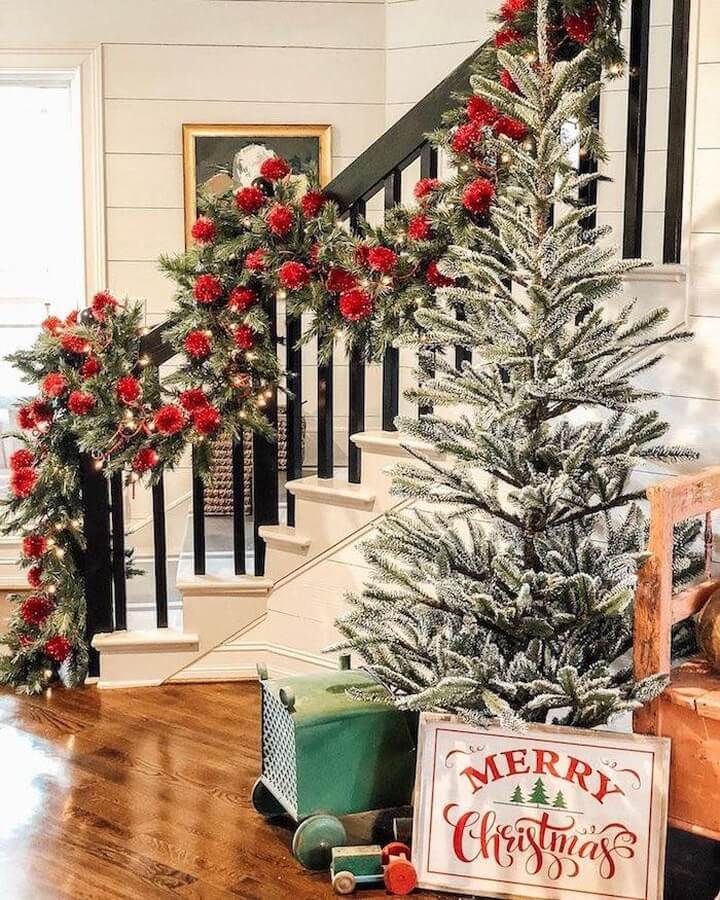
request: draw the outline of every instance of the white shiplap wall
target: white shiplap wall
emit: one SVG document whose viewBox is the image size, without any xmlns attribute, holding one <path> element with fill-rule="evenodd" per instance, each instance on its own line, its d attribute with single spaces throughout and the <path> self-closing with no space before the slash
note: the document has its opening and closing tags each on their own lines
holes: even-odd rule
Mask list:
<svg viewBox="0 0 720 900">
<path fill-rule="evenodd" d="M 102 43 L 103 57 L 109 287 L 118 293 L 147 299 L 149 323 L 161 321 L 172 290 L 156 269 L 158 254 L 183 248 L 181 127 L 183 122 L 291 123 L 320 122 L 333 125 L 333 170 L 339 171 L 381 133 L 384 127 L 385 75 L 385 6 L 383 0 L 128 0 L 121 3 L 104 0 L 0 0 L 0 23 L 3 45 L 23 48 Z"/>
<path fill-rule="evenodd" d="M 454 68 L 472 53 L 492 32 L 487 15 L 498 8 L 499 3 L 495 0 L 387 0 L 386 108 L 388 125 L 392 124 Z"/>
</svg>

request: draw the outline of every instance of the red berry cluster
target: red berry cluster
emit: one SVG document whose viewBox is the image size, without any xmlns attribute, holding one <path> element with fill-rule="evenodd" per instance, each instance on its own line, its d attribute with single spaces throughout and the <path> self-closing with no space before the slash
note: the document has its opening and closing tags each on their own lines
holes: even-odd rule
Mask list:
<svg viewBox="0 0 720 900">
<path fill-rule="evenodd" d="M 142 395 L 142 388 L 140 382 L 132 376 L 126 376 L 118 380 L 116 387 L 116 392 L 120 402 L 126 405 L 130 405 L 138 401 Z"/>
<path fill-rule="evenodd" d="M 44 395 L 50 398 L 59 398 L 66 390 L 68 386 L 68 379 L 61 373 L 50 373 L 44 377 L 41 383 L 41 390 Z"/>
<path fill-rule="evenodd" d="M 46 620 L 54 610 L 54 605 L 52 601 L 41 595 L 31 595 L 24 600 L 20 606 L 19 613 L 22 620 L 28 625 L 39 627 L 43 625 Z"/>
<path fill-rule="evenodd" d="M 269 210 L 266 217 L 266 222 L 270 231 L 274 236 L 282 238 L 286 237 L 290 232 L 294 223 L 294 216 L 292 208 L 284 204 L 275 204 Z"/>
<path fill-rule="evenodd" d="M 260 171 L 260 175 L 264 178 L 270 181 L 276 181 L 287 177 L 291 172 L 291 167 L 287 160 L 281 157 L 274 156 L 266 160 L 261 164 Z"/>
<path fill-rule="evenodd" d="M 366 292 L 359 289 L 352 289 L 341 294 L 339 300 L 339 310 L 344 319 L 351 321 L 360 321 L 368 319 L 373 311 L 373 301 L 371 296 Z"/>
<path fill-rule="evenodd" d="M 251 186 L 239 189 L 235 194 L 235 203 L 238 209 L 242 212 L 249 215 L 254 214 L 264 206 L 267 200 L 266 195 L 257 187 Z"/>
<path fill-rule="evenodd" d="M 207 217 L 201 216 L 195 222 L 191 230 L 191 234 L 194 240 L 200 245 L 213 243 L 217 235 L 217 228 L 214 221 Z"/>
<path fill-rule="evenodd" d="M 223 288 L 221 280 L 217 276 L 205 273 L 201 275 L 196 279 L 194 287 L 194 295 L 198 303 L 205 305 L 213 303 L 221 297 L 223 293 Z"/>
<path fill-rule="evenodd" d="M 278 276 L 280 284 L 285 288 L 289 290 L 298 290 L 308 285 L 310 281 L 311 274 L 308 268 L 302 263 L 295 261 L 289 261 L 282 264 L 278 271 Z"/>
<path fill-rule="evenodd" d="M 184 347 L 188 356 L 195 360 L 202 360 L 208 357 L 211 351 L 212 347 L 211 337 L 204 331 L 195 330 L 188 333 L 184 340 Z"/>
<path fill-rule="evenodd" d="M 156 411 L 153 420 L 155 429 L 162 435 L 167 436 L 172 436 L 178 434 L 185 427 L 186 421 L 182 410 L 173 404 L 167 404 Z"/>
<path fill-rule="evenodd" d="M 68 400 L 68 408 L 73 414 L 81 416 L 88 415 L 94 408 L 96 404 L 96 400 L 94 396 L 86 391 L 75 390 L 70 393 Z"/>
</svg>

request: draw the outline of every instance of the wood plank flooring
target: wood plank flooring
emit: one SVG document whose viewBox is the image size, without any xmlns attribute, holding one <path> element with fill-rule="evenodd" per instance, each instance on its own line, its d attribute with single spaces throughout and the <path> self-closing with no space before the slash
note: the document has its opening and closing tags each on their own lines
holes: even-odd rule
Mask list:
<svg viewBox="0 0 720 900">
<path fill-rule="evenodd" d="M 180 898 L 267 900 L 321 900 L 335 896 L 325 875 L 308 875 L 291 858 L 289 829 L 268 826 L 253 810 L 248 796 L 259 769 L 259 709 L 257 684 L 174 685 L 130 691 L 54 690 L 34 699 L 0 690 L 0 899 L 5 900 L 80 900 Z M 684 835 L 670 835 L 667 900 L 712 900 L 720 886 L 720 846 Z M 358 898 L 387 897 L 383 890 L 364 890 Z"/>
</svg>

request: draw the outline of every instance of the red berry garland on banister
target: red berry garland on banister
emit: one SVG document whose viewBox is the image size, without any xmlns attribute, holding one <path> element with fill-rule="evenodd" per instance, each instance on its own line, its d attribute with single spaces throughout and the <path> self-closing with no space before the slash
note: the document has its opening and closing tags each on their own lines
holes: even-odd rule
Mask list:
<svg viewBox="0 0 720 900">
<path fill-rule="evenodd" d="M 41 334 L 31 348 L 10 356 L 28 384 L 37 388 L 38 395 L 27 400 L 16 413 L 22 447 L 10 455 L 9 496 L 2 501 L 1 533 L 22 537 L 22 565 L 26 567 L 29 595 L 16 595 L 8 632 L 3 640 L 10 652 L 0 658 L 0 680 L 26 692 L 38 692 L 60 675 L 67 685 L 81 684 L 87 671 L 87 652 L 84 632 L 85 606 L 82 564 L 83 542 L 79 471 L 81 449 L 92 451 L 100 468 L 116 454 L 115 464 L 149 438 L 147 433 L 128 428 L 128 416 L 142 404 L 145 388 L 142 375 L 136 378 L 127 373 L 136 359 L 141 317 L 141 307 L 127 308 L 102 291 L 82 313 L 74 312 L 64 319 L 51 315 L 42 324 Z"/>
</svg>

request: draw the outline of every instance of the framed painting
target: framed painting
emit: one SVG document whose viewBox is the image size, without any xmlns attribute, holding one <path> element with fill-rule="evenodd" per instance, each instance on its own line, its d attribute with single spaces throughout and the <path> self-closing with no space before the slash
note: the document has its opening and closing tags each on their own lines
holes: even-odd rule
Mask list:
<svg viewBox="0 0 720 900">
<path fill-rule="evenodd" d="M 183 124 L 184 200 L 186 245 L 191 242 L 190 230 L 197 216 L 197 200 L 200 192 L 220 194 L 230 189 L 249 185 L 259 174 L 260 167 L 265 159 L 275 155 L 283 157 L 288 160 L 298 177 L 311 183 L 327 184 L 331 177 L 331 125 L 275 125 Z"/>
<path fill-rule="evenodd" d="M 494 898 L 534 898 L 552 900 L 658 900 L 662 897 L 667 809 L 669 748 L 668 739 L 602 731 L 532 725 L 521 733 L 496 727 L 476 728 L 447 715 L 423 714 L 420 720 L 412 851 L 419 887 Z"/>
</svg>

